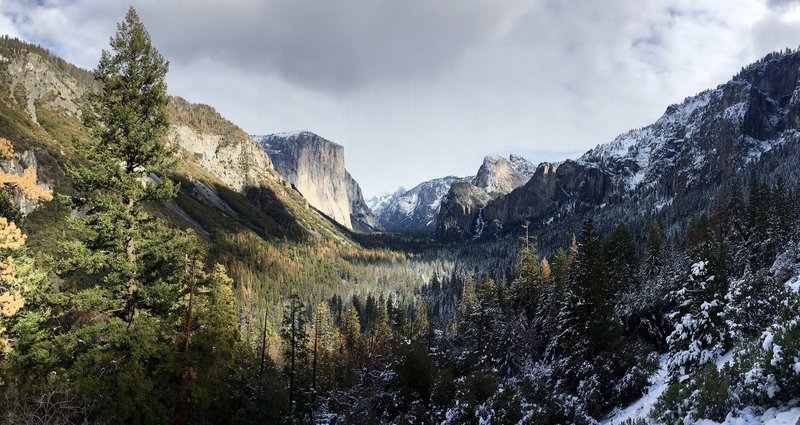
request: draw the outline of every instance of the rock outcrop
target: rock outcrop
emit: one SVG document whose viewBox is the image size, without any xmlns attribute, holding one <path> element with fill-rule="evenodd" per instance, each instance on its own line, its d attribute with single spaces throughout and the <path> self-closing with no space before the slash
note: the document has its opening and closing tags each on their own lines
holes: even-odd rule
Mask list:
<svg viewBox="0 0 800 425">
<path fill-rule="evenodd" d="M 63 72 L 54 66 L 50 60 L 35 53 L 29 52 L 22 52 L 14 57 L 6 57 L 0 56 L 0 63 L 5 63 L 5 68 L 10 79 L 9 90 L 12 99 L 20 105 L 30 116 L 34 123 L 38 124 L 37 109 L 38 105 L 44 105 L 50 109 L 60 111 L 72 115 L 79 116 L 81 112 L 80 99 L 92 86 L 87 87 L 71 78 L 64 78 Z"/>
<path fill-rule="evenodd" d="M 344 150 L 342 146 L 313 133 L 305 131 L 290 133 L 281 133 L 262 136 L 253 136 L 270 156 L 275 166 L 276 171 L 295 187 L 311 205 L 345 227 L 365 231 L 372 231 L 380 227 L 377 221 L 364 200 L 360 187 L 345 168 Z"/>
<path fill-rule="evenodd" d="M 485 157 L 474 179 L 458 185 L 453 185 L 447 195 L 443 200 L 437 220 L 436 233 L 437 237 L 445 239 L 460 238 L 473 235 L 480 236 L 486 228 L 482 210 L 490 200 L 506 194 L 528 182 L 533 175 L 536 169 L 529 161 L 513 154 L 507 159 L 493 154 Z"/>
<path fill-rule="evenodd" d="M 490 195 L 506 194 L 526 183 L 531 177 L 536 169 L 532 163 L 525 159 L 516 155 L 510 155 L 509 160 L 496 155 L 490 155 L 485 157 L 483 162 L 477 173 L 473 183 L 476 187 L 484 189 Z"/>
<path fill-rule="evenodd" d="M 483 222 L 479 220 L 474 222 L 473 217 L 479 216 L 482 209 L 490 199 L 490 195 L 484 190 L 467 181 L 461 181 L 453 183 L 442 201 L 438 217 L 437 228 L 437 236 L 444 237 L 463 237 L 473 233 L 479 235 L 483 232 Z M 475 228 L 469 228 L 474 224 Z"/>
<path fill-rule="evenodd" d="M 350 204 L 350 212 L 351 222 L 354 229 L 363 232 L 370 232 L 382 230 L 382 227 L 365 200 L 361 188 L 355 179 L 346 171 L 347 193 Z"/>
<path fill-rule="evenodd" d="M 271 159 L 258 144 L 253 141 L 247 133 L 221 117 L 214 109 L 206 105 L 192 104 L 181 98 L 173 97 L 170 101 L 171 124 L 168 133 L 168 140 L 190 154 L 197 163 L 235 191 L 243 193 L 249 188 L 260 186 L 266 181 L 277 182 L 279 179 L 275 172 Z"/>
<path fill-rule="evenodd" d="M 253 136 L 261 145 L 273 161 L 276 171 L 295 187 L 311 205 L 345 227 L 352 228 L 344 156 L 344 147 L 310 132 L 297 132 L 295 133 L 282 133 L 263 136 Z"/>
</svg>

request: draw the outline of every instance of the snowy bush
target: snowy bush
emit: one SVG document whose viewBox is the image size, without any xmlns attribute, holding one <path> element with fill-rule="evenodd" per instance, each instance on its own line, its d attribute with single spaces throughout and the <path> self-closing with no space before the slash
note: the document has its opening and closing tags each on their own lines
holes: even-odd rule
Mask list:
<svg viewBox="0 0 800 425">
<path fill-rule="evenodd" d="M 707 364 L 688 379 L 672 384 L 659 398 L 653 409 L 652 416 L 655 420 L 665 424 L 676 424 L 692 423 L 701 419 L 709 419 L 720 422 L 731 410 L 731 405 L 733 397 L 730 391 L 730 381 L 725 375 L 720 373 L 715 364 Z"/>
<path fill-rule="evenodd" d="M 752 342 L 747 348 L 738 353 L 735 359 L 741 380 L 738 391 L 743 401 L 754 404 L 763 405 L 785 402 L 797 397 L 800 392 L 800 320 L 796 316 L 771 325 L 765 330 L 761 337 Z"/>
<path fill-rule="evenodd" d="M 725 298 L 726 304 L 724 311 L 724 316 L 732 337 L 736 340 L 743 340 L 748 337 L 758 336 L 765 327 L 774 322 L 780 313 L 780 309 L 776 308 L 785 297 L 785 291 L 775 278 L 761 273 L 753 275 L 749 274 L 732 282 Z"/>
</svg>

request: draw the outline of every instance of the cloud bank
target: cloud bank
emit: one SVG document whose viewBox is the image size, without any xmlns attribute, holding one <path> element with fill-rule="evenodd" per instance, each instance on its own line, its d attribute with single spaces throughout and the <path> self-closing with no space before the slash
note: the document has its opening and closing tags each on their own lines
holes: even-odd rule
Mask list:
<svg viewBox="0 0 800 425">
<path fill-rule="evenodd" d="M 599 2 L 588 0 L 438 0 L 343 0 L 332 2 L 313 0 L 140 0 L 134 2 L 160 51 L 171 61 L 170 91 L 194 101 L 211 104 L 232 120 L 254 134 L 307 128 L 345 146 L 348 167 L 368 194 L 412 186 L 425 179 L 451 174 L 473 174 L 485 154 L 521 153 L 533 161 L 558 160 L 611 140 L 618 133 L 653 122 L 668 105 L 725 81 L 741 67 L 771 51 L 800 45 L 800 3 L 787 0 L 672 0 Z M 102 0 L 0 0 L 0 31 L 38 43 L 78 64 L 91 69 L 130 3 Z"/>
</svg>

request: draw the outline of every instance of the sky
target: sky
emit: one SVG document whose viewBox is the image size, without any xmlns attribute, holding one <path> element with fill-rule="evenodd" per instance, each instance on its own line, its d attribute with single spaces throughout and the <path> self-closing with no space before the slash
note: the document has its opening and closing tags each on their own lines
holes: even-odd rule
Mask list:
<svg viewBox="0 0 800 425">
<path fill-rule="evenodd" d="M 473 175 L 486 154 L 520 154 L 535 163 L 575 157 L 597 144 L 610 142 L 617 134 L 655 122 L 669 105 L 726 81 L 743 66 L 772 51 L 800 46 L 800 2 L 790 0 L 339 0 L 133 0 L 0 0 L 0 32 L 40 44 L 74 64 L 92 70 L 130 4 L 135 5 L 157 48 L 170 62 L 169 93 L 211 106 L 253 135 L 306 129 L 345 146 L 346 166 L 368 196 L 447 175 Z"/>
</svg>

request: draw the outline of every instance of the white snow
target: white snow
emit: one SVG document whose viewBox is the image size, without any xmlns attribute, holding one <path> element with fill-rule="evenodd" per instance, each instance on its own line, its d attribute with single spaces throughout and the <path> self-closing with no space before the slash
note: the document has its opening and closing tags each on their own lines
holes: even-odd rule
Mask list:
<svg viewBox="0 0 800 425">
<path fill-rule="evenodd" d="M 753 408 L 746 408 L 736 414 L 738 415 L 729 414 L 722 423 L 706 419 L 695 422 L 696 425 L 754 425 L 758 424 L 765 425 L 797 425 L 800 421 L 800 407 L 794 407 L 790 408 L 770 408 L 760 415 L 756 413 Z"/>
<path fill-rule="evenodd" d="M 651 410 L 662 393 L 666 390 L 669 385 L 668 378 L 668 354 L 662 354 L 659 359 L 659 368 L 650 379 L 650 385 L 644 395 L 629 406 L 613 411 L 609 416 L 600 422 L 603 425 L 609 425 L 620 424 L 629 419 L 643 419 L 648 417 Z M 717 358 L 716 364 L 719 369 L 732 362 L 734 352 L 731 350 Z M 738 424 L 736 421 L 726 425 Z M 707 424 L 713 424 L 712 421 Z"/>
<path fill-rule="evenodd" d="M 769 351 L 772 349 L 773 339 L 773 334 L 768 330 L 766 331 L 765 331 L 763 336 L 764 340 L 762 344 L 762 347 L 764 351 Z"/>
<path fill-rule="evenodd" d="M 609 416 L 605 419 L 601 421 L 601 424 L 606 425 L 620 424 L 627 420 L 631 419 L 646 418 L 659 397 L 668 388 L 668 377 L 667 362 L 668 356 L 665 354 L 660 356 L 659 363 L 659 369 L 650 379 L 650 385 L 645 393 L 641 398 L 625 408 L 616 410 Z"/>
</svg>

